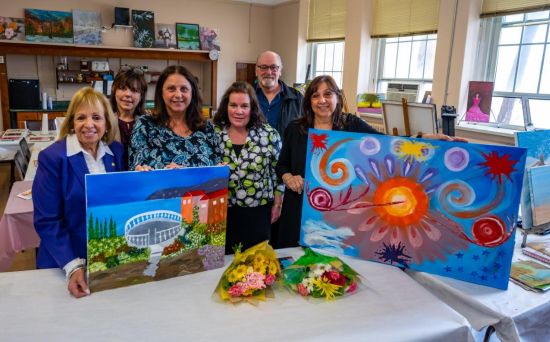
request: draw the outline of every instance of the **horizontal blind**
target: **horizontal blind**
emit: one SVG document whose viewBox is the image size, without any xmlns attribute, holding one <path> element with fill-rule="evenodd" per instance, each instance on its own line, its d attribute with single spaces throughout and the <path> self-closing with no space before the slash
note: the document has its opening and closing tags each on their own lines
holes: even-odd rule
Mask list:
<svg viewBox="0 0 550 342">
<path fill-rule="evenodd" d="M 307 40 L 309 42 L 320 41 L 341 40 L 345 38 L 346 14 L 346 0 L 310 0 L 309 10 Z"/>
<path fill-rule="evenodd" d="M 374 21 L 372 38 L 376 38 L 402 36 L 418 34 L 434 33 L 437 32 L 439 9 L 439 0 L 376 0 L 374 8 Z"/>
<path fill-rule="evenodd" d="M 481 17 L 499 16 L 517 13 L 528 12 L 542 10 L 546 10 L 550 9 L 550 0 L 483 0 L 482 12 Z"/>
</svg>

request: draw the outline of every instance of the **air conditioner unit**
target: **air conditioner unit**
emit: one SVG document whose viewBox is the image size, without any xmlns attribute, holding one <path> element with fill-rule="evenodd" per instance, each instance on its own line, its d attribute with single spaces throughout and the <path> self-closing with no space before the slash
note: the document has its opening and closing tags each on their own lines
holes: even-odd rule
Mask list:
<svg viewBox="0 0 550 342">
<path fill-rule="evenodd" d="M 406 98 L 408 102 L 417 102 L 419 92 L 420 84 L 393 83 L 389 83 L 386 94 L 386 100 L 397 101 L 401 102 L 402 98 Z"/>
</svg>

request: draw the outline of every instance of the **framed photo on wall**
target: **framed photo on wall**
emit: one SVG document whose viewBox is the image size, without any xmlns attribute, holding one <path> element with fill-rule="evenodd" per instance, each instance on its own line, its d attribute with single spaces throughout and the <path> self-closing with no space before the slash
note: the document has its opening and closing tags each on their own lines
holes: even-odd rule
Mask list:
<svg viewBox="0 0 550 342">
<path fill-rule="evenodd" d="M 200 50 L 199 28 L 199 24 L 176 23 L 176 28 L 177 48 L 184 50 Z"/>
</svg>

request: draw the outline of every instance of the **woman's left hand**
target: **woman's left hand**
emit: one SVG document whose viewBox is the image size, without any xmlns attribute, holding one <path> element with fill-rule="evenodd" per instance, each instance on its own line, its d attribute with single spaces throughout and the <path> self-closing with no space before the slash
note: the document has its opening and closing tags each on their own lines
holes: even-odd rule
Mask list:
<svg viewBox="0 0 550 342">
<path fill-rule="evenodd" d="M 275 195 L 275 199 L 271 210 L 271 224 L 272 224 L 277 221 L 280 217 L 281 216 L 282 202 L 282 196 L 280 195 Z"/>
<path fill-rule="evenodd" d="M 437 140 L 445 141 L 464 142 L 468 142 L 468 140 L 466 139 L 454 136 L 450 136 L 443 134 L 439 133 L 435 134 L 427 133 L 422 135 L 423 140 L 424 139 Z"/>
<path fill-rule="evenodd" d="M 272 206 L 271 215 L 271 224 L 272 224 L 277 221 L 280 217 L 281 213 L 281 206 L 274 205 Z"/>
</svg>

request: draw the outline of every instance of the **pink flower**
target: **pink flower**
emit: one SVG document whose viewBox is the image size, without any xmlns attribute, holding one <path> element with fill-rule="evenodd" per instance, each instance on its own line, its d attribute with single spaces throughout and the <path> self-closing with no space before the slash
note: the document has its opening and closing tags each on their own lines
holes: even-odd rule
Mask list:
<svg viewBox="0 0 550 342">
<path fill-rule="evenodd" d="M 241 296 L 243 292 L 243 288 L 237 284 L 235 285 L 233 285 L 228 291 L 229 295 L 233 297 L 237 297 Z"/>
<path fill-rule="evenodd" d="M 300 283 L 297 285 L 298 293 L 303 296 L 308 296 L 309 294 L 309 293 L 306 287 L 301 283 Z"/>
<path fill-rule="evenodd" d="M 250 289 L 261 289 L 266 287 L 265 282 L 264 284 L 265 276 L 262 274 L 257 272 L 254 272 L 246 274 L 246 286 Z"/>
<path fill-rule="evenodd" d="M 273 274 L 269 274 L 269 276 L 268 274 L 265 280 L 265 284 L 268 286 L 271 286 L 274 282 L 276 278 Z"/>
<path fill-rule="evenodd" d="M 357 288 L 357 282 L 352 282 L 348 288 L 347 291 L 349 293 L 354 292 Z"/>
<path fill-rule="evenodd" d="M 346 277 L 338 272 L 334 271 L 328 271 L 323 274 L 323 278 L 326 278 L 329 283 L 334 284 L 340 286 L 344 286 L 346 282 Z"/>
</svg>

